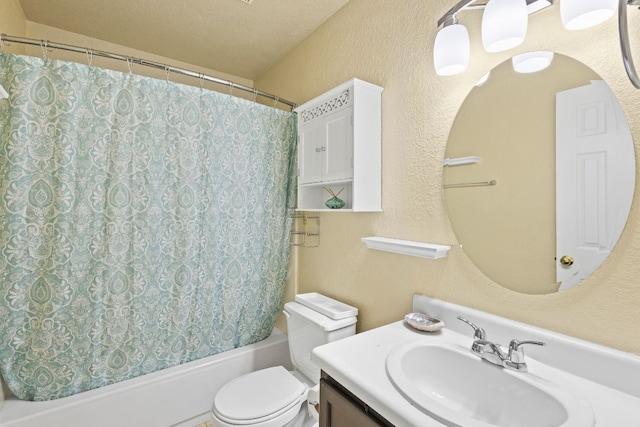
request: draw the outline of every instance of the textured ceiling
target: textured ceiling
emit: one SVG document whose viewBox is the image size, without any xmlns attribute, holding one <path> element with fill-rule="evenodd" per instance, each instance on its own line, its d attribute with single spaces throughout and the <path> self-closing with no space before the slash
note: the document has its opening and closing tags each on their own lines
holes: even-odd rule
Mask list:
<svg viewBox="0 0 640 427">
<path fill-rule="evenodd" d="M 240 0 L 20 0 L 27 20 L 152 53 L 249 79 L 255 79 L 345 4 L 349 0 L 255 0 L 250 4 Z"/>
</svg>

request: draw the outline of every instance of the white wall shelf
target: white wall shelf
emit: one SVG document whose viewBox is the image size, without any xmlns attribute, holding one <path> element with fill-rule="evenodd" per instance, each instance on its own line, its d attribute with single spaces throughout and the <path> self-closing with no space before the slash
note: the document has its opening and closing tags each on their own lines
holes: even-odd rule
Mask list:
<svg viewBox="0 0 640 427">
<path fill-rule="evenodd" d="M 475 164 L 480 161 L 480 156 L 467 156 L 469 157 L 449 158 L 445 158 L 443 162 L 443 166 L 446 167 L 459 166 Z"/>
<path fill-rule="evenodd" d="M 452 247 L 448 245 L 435 244 L 411 241 L 373 236 L 360 239 L 370 249 L 379 250 L 401 254 L 427 258 L 432 259 L 437 259 L 446 257 L 448 252 Z"/>
</svg>

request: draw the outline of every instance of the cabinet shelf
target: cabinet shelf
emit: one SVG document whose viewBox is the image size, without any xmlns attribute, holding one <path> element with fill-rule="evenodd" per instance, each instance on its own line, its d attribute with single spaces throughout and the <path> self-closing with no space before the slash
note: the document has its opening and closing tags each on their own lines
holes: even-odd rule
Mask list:
<svg viewBox="0 0 640 427">
<path fill-rule="evenodd" d="M 347 185 L 351 184 L 353 180 L 351 179 L 347 179 L 343 180 L 337 180 L 333 181 L 319 182 L 307 183 L 299 184 L 299 186 L 304 187 L 323 187 L 325 186 L 330 187 L 342 185 Z"/>
<path fill-rule="evenodd" d="M 298 210 L 305 210 L 348 211 L 353 210 L 352 195 L 352 180 L 346 181 L 321 183 L 305 184 L 299 186 L 298 191 Z M 339 196 L 345 203 L 344 207 L 340 209 L 330 209 L 326 207 L 325 203 L 331 196 L 325 187 L 336 193 L 342 191 Z M 299 207 L 304 205 L 304 209 Z"/>
</svg>

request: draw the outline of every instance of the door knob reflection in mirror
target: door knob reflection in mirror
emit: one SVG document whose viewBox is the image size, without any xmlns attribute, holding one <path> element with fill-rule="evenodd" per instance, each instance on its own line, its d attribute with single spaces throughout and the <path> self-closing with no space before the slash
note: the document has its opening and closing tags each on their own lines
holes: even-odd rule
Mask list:
<svg viewBox="0 0 640 427">
<path fill-rule="evenodd" d="M 560 262 L 562 265 L 566 267 L 571 266 L 574 262 L 574 261 L 573 257 L 566 255 L 565 255 L 561 257 Z"/>
</svg>

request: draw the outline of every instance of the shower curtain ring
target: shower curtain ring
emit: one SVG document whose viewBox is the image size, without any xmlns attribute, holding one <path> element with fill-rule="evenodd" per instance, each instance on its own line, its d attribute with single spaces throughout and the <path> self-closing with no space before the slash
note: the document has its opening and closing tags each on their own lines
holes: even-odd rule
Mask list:
<svg viewBox="0 0 640 427">
<path fill-rule="evenodd" d="M 48 41 L 42 40 L 41 39 L 41 44 L 40 42 L 43 57 L 43 61 L 44 59 L 46 61 L 48 59 L 47 52 Z"/>
<path fill-rule="evenodd" d="M 169 66 L 165 65 L 164 68 L 166 76 L 166 82 L 168 83 L 170 82 L 169 77 L 170 70 Z"/>
<path fill-rule="evenodd" d="M 273 106 L 275 109 L 279 100 L 279 97 L 278 96 L 274 96 L 274 104 Z"/>
<path fill-rule="evenodd" d="M 127 63 L 129 74 L 132 74 L 132 66 L 133 58 L 131 57 L 127 57 Z"/>
<path fill-rule="evenodd" d="M 87 62 L 89 67 L 91 67 L 92 66 L 93 54 L 94 53 L 93 50 L 86 49 Z"/>
<path fill-rule="evenodd" d="M 253 88 L 253 102 L 255 103 L 257 99 L 257 94 L 258 96 L 257 89 L 255 88 Z"/>
<path fill-rule="evenodd" d="M 199 73 L 199 78 L 200 90 L 203 91 L 204 87 L 204 75 L 203 73 Z"/>
<path fill-rule="evenodd" d="M 229 95 L 232 96 L 233 94 L 233 83 L 230 81 L 228 81 L 229 89 Z"/>
</svg>

